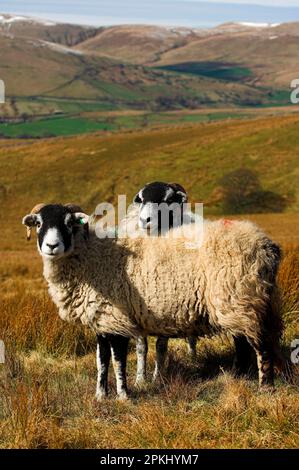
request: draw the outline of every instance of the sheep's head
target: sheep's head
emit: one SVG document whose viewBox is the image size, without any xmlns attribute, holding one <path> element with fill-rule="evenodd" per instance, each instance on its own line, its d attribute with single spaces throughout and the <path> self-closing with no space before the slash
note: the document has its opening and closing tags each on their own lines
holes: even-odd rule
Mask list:
<svg viewBox="0 0 299 470">
<path fill-rule="evenodd" d="M 138 192 L 134 199 L 134 203 L 139 205 L 139 219 L 138 224 L 141 229 L 159 233 L 164 232 L 175 226 L 181 225 L 183 218 L 183 207 L 188 199 L 187 194 L 183 187 L 176 183 L 153 182 L 148 184 Z"/>
<path fill-rule="evenodd" d="M 88 234 L 88 217 L 79 206 L 71 204 L 64 205 L 56 204 L 44 205 L 46 204 L 38 204 L 31 212 L 23 218 L 23 223 L 27 228 L 27 239 L 30 240 L 32 228 L 36 228 L 37 234 L 37 244 L 40 254 L 44 257 L 54 259 L 69 254 L 74 250 L 75 242 L 75 238 L 80 232 L 85 238 Z"/>
</svg>

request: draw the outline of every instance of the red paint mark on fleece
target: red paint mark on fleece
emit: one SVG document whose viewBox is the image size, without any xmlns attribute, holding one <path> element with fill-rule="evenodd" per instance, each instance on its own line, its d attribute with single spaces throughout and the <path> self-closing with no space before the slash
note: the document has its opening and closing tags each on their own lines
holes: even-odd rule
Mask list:
<svg viewBox="0 0 299 470">
<path fill-rule="evenodd" d="M 232 226 L 234 222 L 233 221 L 233 220 L 228 219 L 224 219 L 222 222 L 225 227 L 228 228 Z"/>
</svg>

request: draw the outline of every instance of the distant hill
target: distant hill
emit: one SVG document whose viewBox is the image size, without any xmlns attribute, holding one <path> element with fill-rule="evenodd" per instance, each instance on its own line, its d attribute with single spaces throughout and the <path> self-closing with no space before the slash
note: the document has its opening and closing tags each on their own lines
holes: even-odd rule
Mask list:
<svg viewBox="0 0 299 470">
<path fill-rule="evenodd" d="M 92 27 L 75 25 L 70 24 L 56 23 L 51 21 L 38 19 L 19 15 L 12 15 L 0 14 L 0 35 L 4 35 L 11 38 L 27 38 L 38 39 L 68 46 L 74 46 L 96 35 L 101 29 Z"/>
<path fill-rule="evenodd" d="M 95 28 L 57 23 L 20 16 L 1 14 L 0 19 L 0 78 L 5 81 L 7 101 L 0 109 L 0 119 L 17 119 L 28 116 L 40 117 L 61 114 L 77 114 L 83 111 L 95 111 L 129 109 L 162 111 L 176 109 L 197 109 L 203 107 L 272 106 L 289 104 L 289 86 L 292 79 L 297 77 L 298 49 L 298 29 L 296 23 L 287 25 L 253 25 L 249 23 L 229 23 L 209 30 L 133 25 Z"/>
<path fill-rule="evenodd" d="M 38 115 L 79 112 L 84 104 L 83 110 L 120 109 L 128 108 L 158 110 L 186 108 L 193 108 L 210 105 L 225 105 L 254 104 L 263 102 L 263 92 L 239 83 L 220 83 L 212 78 L 201 76 L 179 74 L 142 65 L 133 64 L 114 58 L 87 54 L 76 48 L 72 48 L 59 43 L 31 37 L 21 37 L 19 29 L 17 36 L 4 32 L 0 35 L 0 78 L 5 81 L 7 102 L 0 110 L 0 117 L 17 118 L 23 114 Z M 38 23 L 39 36 L 42 25 Z M 28 33 L 34 31 L 35 22 L 32 31 L 29 27 Z M 53 28 L 46 24 L 43 28 Z"/>
<path fill-rule="evenodd" d="M 167 66 L 171 65 L 173 70 L 189 73 L 194 72 L 194 64 L 198 64 L 196 73 L 205 76 L 207 67 L 213 68 L 215 78 L 219 78 L 216 71 L 224 69 L 232 69 L 241 67 L 249 73 L 239 77 L 251 85 L 282 88 L 289 87 L 291 80 L 298 75 L 298 67 L 299 51 L 298 47 L 299 23 L 280 24 L 228 23 L 211 29 L 201 30 L 197 29 L 171 28 L 144 26 L 115 26 L 101 30 L 94 37 L 77 45 L 80 50 L 98 55 L 103 55 L 134 63 L 152 65 Z M 176 68 L 175 64 L 183 64 L 184 68 Z"/>
<path fill-rule="evenodd" d="M 278 89 L 289 89 L 291 81 L 298 76 L 298 69 L 299 51 L 298 47 L 299 23 L 295 24 L 256 28 L 246 27 L 232 32 L 230 28 L 224 28 L 219 34 L 211 35 L 197 39 L 179 49 L 168 51 L 159 59 L 158 66 L 172 66 L 173 71 L 179 63 L 182 71 L 182 63 L 186 72 L 192 72 L 192 67 L 197 63 L 197 73 L 204 75 L 207 67 L 211 65 L 217 77 L 217 71 L 226 66 L 228 68 L 241 67 L 250 71 L 243 80 L 247 83 L 256 86 L 272 87 Z M 193 64 L 190 69 L 189 64 Z"/>
<path fill-rule="evenodd" d="M 143 64 L 156 62 L 167 51 L 185 46 L 200 36 L 200 31 L 187 28 L 168 28 L 155 26 L 139 25 L 122 25 L 109 27 L 99 31 L 96 35 L 77 46 L 79 50 L 101 56 L 105 56 L 112 57 L 118 60 L 125 61 L 137 64 Z"/>
</svg>

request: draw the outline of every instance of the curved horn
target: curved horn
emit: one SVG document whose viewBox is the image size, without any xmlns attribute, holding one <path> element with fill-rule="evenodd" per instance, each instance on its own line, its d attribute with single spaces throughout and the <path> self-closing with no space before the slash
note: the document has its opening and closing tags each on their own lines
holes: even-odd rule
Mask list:
<svg viewBox="0 0 299 470">
<path fill-rule="evenodd" d="M 31 210 L 30 214 L 31 213 L 32 214 L 36 214 L 40 212 L 41 210 L 46 204 L 42 203 L 41 203 L 37 205 Z"/>
<path fill-rule="evenodd" d="M 176 191 L 180 191 L 187 195 L 187 193 L 185 189 L 180 184 L 176 183 L 169 183 L 169 186 Z"/>
<path fill-rule="evenodd" d="M 72 213 L 80 212 L 84 212 L 80 206 L 75 204 L 69 203 L 64 205 L 66 206 L 65 207 L 69 209 Z"/>
</svg>

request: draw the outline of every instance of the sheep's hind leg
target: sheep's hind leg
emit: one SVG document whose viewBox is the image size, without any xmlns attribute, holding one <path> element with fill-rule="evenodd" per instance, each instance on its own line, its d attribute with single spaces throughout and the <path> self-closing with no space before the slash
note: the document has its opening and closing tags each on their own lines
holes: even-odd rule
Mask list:
<svg viewBox="0 0 299 470">
<path fill-rule="evenodd" d="M 234 362 L 234 367 L 237 376 L 242 376 L 248 374 L 251 367 L 253 358 L 252 356 L 253 350 L 251 346 L 247 340 L 245 336 L 237 336 L 233 338 L 235 344 L 236 354 Z"/>
<path fill-rule="evenodd" d="M 274 386 L 274 372 L 273 349 L 269 340 L 262 338 L 257 344 L 251 343 L 256 353 L 257 359 L 258 370 L 259 378 L 259 385 L 260 389 L 267 390 L 273 390 Z"/>
<path fill-rule="evenodd" d="M 111 348 L 112 354 L 112 358 L 113 366 L 116 378 L 116 382 L 118 399 L 122 400 L 126 400 L 128 397 L 127 383 L 126 376 L 126 370 L 127 358 L 128 350 L 129 338 L 116 335 L 109 335 L 109 340 Z"/>
<path fill-rule="evenodd" d="M 195 361 L 196 359 L 196 355 L 197 355 L 196 351 L 197 341 L 197 337 L 193 336 L 191 336 L 187 338 L 188 344 L 188 351 L 192 360 Z"/>
<path fill-rule="evenodd" d="M 97 335 L 97 366 L 98 372 L 96 392 L 96 399 L 99 401 L 108 396 L 108 373 L 110 360 L 111 356 L 110 345 L 107 337 L 101 335 Z"/>
<path fill-rule="evenodd" d="M 147 338 L 143 337 L 138 337 L 136 343 L 137 365 L 137 370 L 136 377 L 135 386 L 139 387 L 143 386 L 146 380 L 147 355 L 148 351 L 148 345 Z"/>
<path fill-rule="evenodd" d="M 261 389 L 274 389 L 274 370 L 272 353 L 266 349 L 259 349 L 256 350 L 259 375 L 259 385 Z"/>
<path fill-rule="evenodd" d="M 155 382 L 159 379 L 163 377 L 163 375 L 165 368 L 165 363 L 167 354 L 168 346 L 168 338 L 166 337 L 158 337 L 156 343 L 156 356 L 155 367 L 153 377 L 153 382 Z"/>
</svg>

